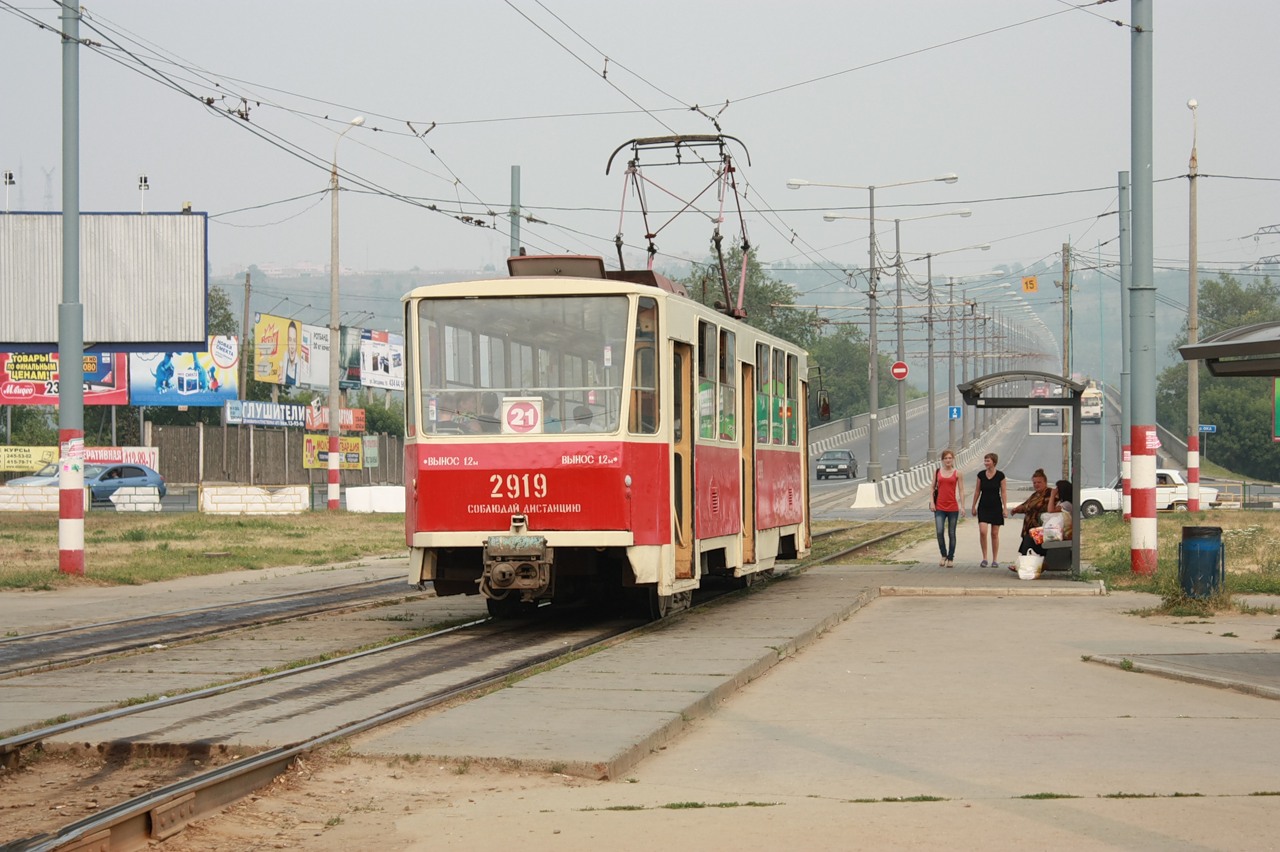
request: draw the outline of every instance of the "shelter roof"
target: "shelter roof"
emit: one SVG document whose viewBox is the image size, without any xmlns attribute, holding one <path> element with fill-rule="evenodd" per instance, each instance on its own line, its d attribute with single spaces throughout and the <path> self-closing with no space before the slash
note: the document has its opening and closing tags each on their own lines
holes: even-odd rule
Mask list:
<svg viewBox="0 0 1280 852">
<path fill-rule="evenodd" d="M 1194 344 L 1188 344 L 1178 348 L 1183 360 L 1203 360 L 1213 376 L 1251 377 L 1261 376 L 1266 377 L 1280 376 L 1280 321 L 1272 321 L 1233 328 L 1208 337 Z"/>
</svg>

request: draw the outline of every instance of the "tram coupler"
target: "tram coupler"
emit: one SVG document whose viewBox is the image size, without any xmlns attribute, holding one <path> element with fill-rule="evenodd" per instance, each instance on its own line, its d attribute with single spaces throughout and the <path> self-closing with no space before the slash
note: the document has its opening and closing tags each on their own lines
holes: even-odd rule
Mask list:
<svg viewBox="0 0 1280 852">
<path fill-rule="evenodd" d="M 513 515 L 510 534 L 494 535 L 485 539 L 483 551 L 483 570 L 480 582 L 480 591 L 487 598 L 502 599 L 515 592 L 527 601 L 536 600 L 551 590 L 553 549 L 548 547 L 545 536 L 528 534 L 525 515 Z"/>
</svg>

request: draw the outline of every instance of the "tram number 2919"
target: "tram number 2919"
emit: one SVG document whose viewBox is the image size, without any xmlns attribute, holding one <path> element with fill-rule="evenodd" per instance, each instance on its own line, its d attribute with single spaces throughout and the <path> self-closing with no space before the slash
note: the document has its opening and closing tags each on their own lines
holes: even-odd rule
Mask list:
<svg viewBox="0 0 1280 852">
<path fill-rule="evenodd" d="M 545 498 L 547 494 L 547 477 L 544 473 L 531 474 L 513 474 L 504 475 L 498 474 L 490 475 L 490 482 L 492 486 L 491 497 L 496 498 L 506 497 L 510 499 L 527 498 Z"/>
</svg>

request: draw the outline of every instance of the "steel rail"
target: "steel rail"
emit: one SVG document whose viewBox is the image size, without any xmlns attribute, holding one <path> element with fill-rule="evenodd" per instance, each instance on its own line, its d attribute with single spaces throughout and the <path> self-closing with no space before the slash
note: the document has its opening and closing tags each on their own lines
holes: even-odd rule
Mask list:
<svg viewBox="0 0 1280 852">
<path fill-rule="evenodd" d="M 284 602 L 292 598 L 300 598 L 392 583 L 398 581 L 378 580 L 343 585 L 308 591 L 151 616 L 143 616 L 8 638 L 4 641 L 33 643 L 37 640 L 77 633 L 91 641 L 94 631 L 140 623 L 152 623 L 161 628 L 165 622 L 215 611 L 246 610 L 241 618 L 217 624 L 195 625 L 183 631 L 165 635 L 153 633 L 127 641 L 26 665 L 20 665 L 0 670 L 0 680 L 33 673 L 84 664 L 91 661 L 145 649 L 161 640 L 171 645 L 228 633 L 246 628 L 281 623 L 294 619 L 373 607 L 384 601 L 421 595 L 413 586 L 405 586 L 403 591 L 380 596 L 300 607 L 267 615 L 251 615 L 247 610 L 268 604 Z"/>
<path fill-rule="evenodd" d="M 191 821 L 200 818 L 264 786 L 287 769 L 296 757 L 329 743 L 459 698 L 501 685 L 510 679 L 536 670 L 551 661 L 611 644 L 680 618 L 694 607 L 663 621 L 620 630 L 543 653 L 498 672 L 483 676 L 343 726 L 316 737 L 244 758 L 115 805 L 63 827 L 54 834 L 22 839 L 5 846 L 6 852 L 50 852 L 61 849 L 100 848 L 118 850 L 140 848 L 150 842 L 177 834 Z"/>
</svg>

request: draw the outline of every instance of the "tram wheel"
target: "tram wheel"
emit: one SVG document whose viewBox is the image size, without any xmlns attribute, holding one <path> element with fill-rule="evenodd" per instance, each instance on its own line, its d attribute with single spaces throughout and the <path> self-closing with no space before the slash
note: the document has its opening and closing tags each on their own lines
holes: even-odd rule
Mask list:
<svg viewBox="0 0 1280 852">
<path fill-rule="evenodd" d="M 692 598 L 692 592 L 688 591 L 677 593 L 673 595 L 662 595 L 658 594 L 656 585 L 648 588 L 648 617 L 652 620 L 659 620 L 689 608 Z"/>
<path fill-rule="evenodd" d="M 490 617 L 497 619 L 507 619 L 516 617 L 534 608 L 523 603 L 518 594 L 509 593 L 501 599 L 486 598 L 486 605 Z"/>
</svg>

